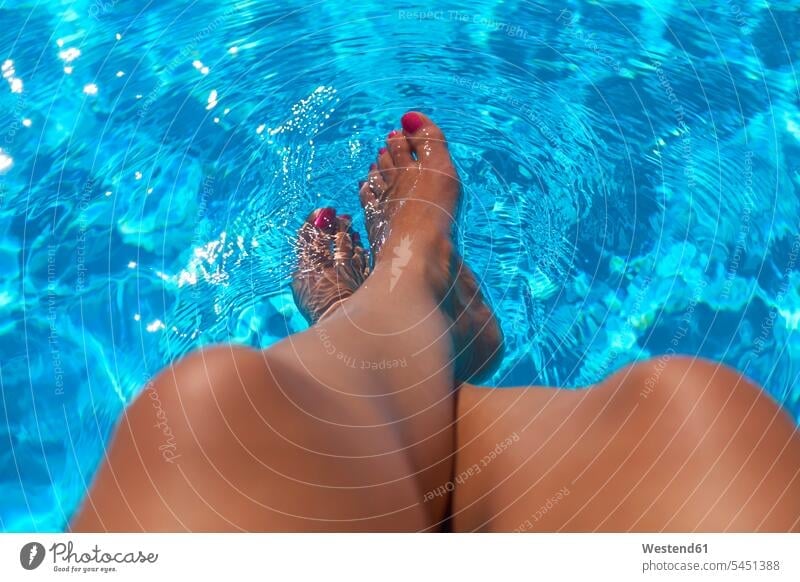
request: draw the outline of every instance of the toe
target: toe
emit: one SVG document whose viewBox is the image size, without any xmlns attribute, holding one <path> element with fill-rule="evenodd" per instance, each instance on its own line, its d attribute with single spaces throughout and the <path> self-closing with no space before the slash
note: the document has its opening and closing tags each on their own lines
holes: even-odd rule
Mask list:
<svg viewBox="0 0 800 582">
<path fill-rule="evenodd" d="M 336 224 L 336 213 L 334 208 L 328 207 L 323 207 L 315 210 L 307 216 L 305 223 L 310 225 L 321 231 L 331 234 L 335 232 Z"/>
<path fill-rule="evenodd" d="M 391 155 L 386 147 L 380 147 L 378 154 L 378 158 L 377 165 L 382 175 L 386 178 L 394 168 L 394 163 Z"/>
<path fill-rule="evenodd" d="M 366 251 L 361 245 L 361 241 L 359 233 L 352 228 L 352 216 L 345 214 L 337 216 L 337 232 L 335 236 L 334 249 L 334 260 L 338 266 L 347 266 L 351 268 L 353 276 L 359 286 L 368 273 L 368 265 Z"/>
<path fill-rule="evenodd" d="M 379 169 L 377 163 L 370 164 L 367 180 L 370 181 L 378 177 L 382 177 Z"/>
<path fill-rule="evenodd" d="M 331 248 L 331 236 L 329 232 L 334 226 L 335 210 L 327 208 L 322 208 L 314 211 L 308 216 L 299 231 L 298 251 L 299 271 L 315 270 L 329 266 L 333 259 Z"/>
<path fill-rule="evenodd" d="M 373 189 L 368 182 L 363 182 L 359 192 L 361 204 L 364 212 L 365 221 L 372 253 L 376 253 L 376 245 L 379 245 L 381 240 L 381 234 L 385 226 L 382 209 L 384 203 L 377 197 Z M 361 242 L 357 239 L 356 246 L 361 248 Z"/>
<path fill-rule="evenodd" d="M 348 214 L 339 214 L 336 218 L 336 231 L 339 232 L 351 233 L 352 223 L 353 222 L 352 217 Z"/>
<path fill-rule="evenodd" d="M 369 188 L 371 189 L 377 200 L 383 200 L 386 196 L 388 189 L 387 184 L 383 177 L 380 173 L 375 173 L 377 174 L 371 176 L 367 183 Z"/>
<path fill-rule="evenodd" d="M 422 113 L 412 111 L 405 114 L 401 119 L 403 131 L 411 150 L 416 156 L 418 160 L 424 160 L 430 157 L 442 155 L 448 155 L 445 137 L 441 129 Z"/>
<path fill-rule="evenodd" d="M 386 192 L 386 182 L 377 164 L 373 163 L 370 167 L 366 182 L 362 183 L 362 187 L 364 184 L 369 189 L 370 189 L 377 200 L 381 200 Z M 364 202 L 362 198 L 362 206 Z"/>
<path fill-rule="evenodd" d="M 391 156 L 395 166 L 407 166 L 413 163 L 410 145 L 405 135 L 400 131 L 393 130 L 387 137 L 387 148 Z"/>
<path fill-rule="evenodd" d="M 369 180 L 368 180 L 361 183 L 359 191 L 359 194 L 361 205 L 364 209 L 377 206 L 378 200 L 375 190 Z"/>
<path fill-rule="evenodd" d="M 365 277 L 369 274 L 369 263 L 365 249 L 354 241 L 353 254 L 353 263 L 354 269 Z"/>
<path fill-rule="evenodd" d="M 348 215 L 339 215 L 336 219 L 336 231 L 333 244 L 334 248 L 334 261 L 338 263 L 347 262 L 351 261 L 353 257 L 354 247 L 351 235 L 352 218 Z"/>
</svg>

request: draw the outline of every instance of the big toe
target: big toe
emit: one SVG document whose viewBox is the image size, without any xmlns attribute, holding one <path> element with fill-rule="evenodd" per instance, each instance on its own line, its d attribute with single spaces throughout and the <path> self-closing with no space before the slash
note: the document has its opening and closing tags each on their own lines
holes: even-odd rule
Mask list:
<svg viewBox="0 0 800 582">
<path fill-rule="evenodd" d="M 410 111 L 402 116 L 401 121 L 403 132 L 407 139 L 410 147 L 419 161 L 424 161 L 430 157 L 448 156 L 447 145 L 443 131 L 427 116 L 417 111 Z"/>
<path fill-rule="evenodd" d="M 298 250 L 299 268 L 301 272 L 314 270 L 327 267 L 331 264 L 333 257 L 331 250 L 331 234 L 335 229 L 336 214 L 334 208 L 321 208 L 312 212 L 305 220 L 299 231 Z"/>
</svg>

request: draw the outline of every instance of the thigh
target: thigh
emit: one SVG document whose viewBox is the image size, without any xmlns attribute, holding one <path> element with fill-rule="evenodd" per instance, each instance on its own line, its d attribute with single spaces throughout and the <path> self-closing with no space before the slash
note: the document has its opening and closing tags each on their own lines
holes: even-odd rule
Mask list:
<svg viewBox="0 0 800 582">
<path fill-rule="evenodd" d="M 702 360 L 674 357 L 648 361 L 626 368 L 600 384 L 585 390 L 564 390 L 541 388 L 485 389 L 465 386 L 459 397 L 453 524 L 456 531 L 688 531 L 759 530 L 782 531 L 797 529 L 800 516 L 800 445 L 794 423 L 763 391 L 729 368 Z"/>
<path fill-rule="evenodd" d="M 160 374 L 125 412 L 89 494 L 72 523 L 72 531 L 305 531 L 422 530 L 430 525 L 429 517 L 423 514 L 413 469 L 395 433 L 387 428 L 387 419 L 364 399 L 348 398 L 316 382 L 307 372 L 271 355 L 239 347 L 222 346 L 193 354 Z"/>
</svg>

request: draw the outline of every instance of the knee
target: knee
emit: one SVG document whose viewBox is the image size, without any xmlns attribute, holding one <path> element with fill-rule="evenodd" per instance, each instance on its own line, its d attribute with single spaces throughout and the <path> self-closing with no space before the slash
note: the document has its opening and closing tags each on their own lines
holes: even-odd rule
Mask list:
<svg viewBox="0 0 800 582">
<path fill-rule="evenodd" d="M 723 364 L 699 358 L 685 356 L 663 355 L 633 365 L 623 371 L 623 391 L 636 398 L 640 404 L 662 408 L 666 403 L 692 405 L 701 399 L 705 402 L 723 405 L 735 392 L 737 400 L 743 398 L 750 400 L 765 398 L 761 389 L 737 371 Z"/>
<path fill-rule="evenodd" d="M 714 364 L 690 357 L 665 354 L 635 364 L 630 367 L 628 373 L 634 390 L 638 390 L 638 396 L 643 400 L 659 400 L 672 397 L 676 391 L 683 385 L 688 385 L 699 387 L 701 378 L 714 375 Z"/>
<path fill-rule="evenodd" d="M 185 440 L 212 441 L 222 432 L 228 431 L 231 419 L 245 419 L 252 415 L 250 411 L 269 408 L 268 402 L 273 403 L 278 397 L 279 391 L 270 380 L 270 375 L 266 370 L 268 364 L 261 353 L 241 346 L 217 346 L 196 351 L 160 373 L 153 381 L 148 384 L 126 413 L 129 420 L 148 421 L 155 419 L 161 429 L 177 439 L 179 435 L 187 435 Z"/>
<path fill-rule="evenodd" d="M 685 357 L 666 354 L 632 364 L 617 372 L 605 383 L 613 387 L 616 392 L 627 399 L 642 402 L 652 401 L 666 396 L 670 396 L 680 383 L 679 378 L 691 372 L 694 359 Z"/>
<path fill-rule="evenodd" d="M 179 400 L 184 407 L 196 405 L 205 406 L 209 404 L 208 400 L 212 398 L 219 402 L 240 392 L 239 388 L 245 384 L 245 379 L 252 377 L 254 368 L 261 368 L 264 362 L 259 357 L 259 353 L 246 347 L 230 345 L 225 346 L 221 345 L 201 349 L 186 356 L 169 368 L 161 372 L 152 385 L 162 398 Z"/>
</svg>

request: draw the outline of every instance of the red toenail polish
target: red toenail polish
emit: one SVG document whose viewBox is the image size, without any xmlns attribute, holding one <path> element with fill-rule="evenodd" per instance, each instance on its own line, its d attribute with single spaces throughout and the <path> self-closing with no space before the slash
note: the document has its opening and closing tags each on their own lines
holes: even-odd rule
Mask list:
<svg viewBox="0 0 800 582">
<path fill-rule="evenodd" d="M 385 153 L 386 153 L 387 149 L 385 147 L 381 147 L 379 150 L 379 154 L 382 155 Z"/>
<path fill-rule="evenodd" d="M 352 219 L 351 215 L 347 214 L 340 214 L 339 217 L 349 223 L 352 223 Z"/>
<path fill-rule="evenodd" d="M 316 217 L 314 221 L 314 226 L 321 230 L 329 230 L 333 227 L 335 218 L 335 209 L 328 207 L 320 210 Z"/>
<path fill-rule="evenodd" d="M 399 132 L 395 130 L 393 130 L 388 134 L 387 138 L 392 138 L 396 136 Z"/>
<path fill-rule="evenodd" d="M 412 134 L 419 130 L 423 125 L 423 119 L 417 114 L 413 112 L 409 112 L 402 116 L 401 121 L 402 126 L 405 131 Z"/>
</svg>

